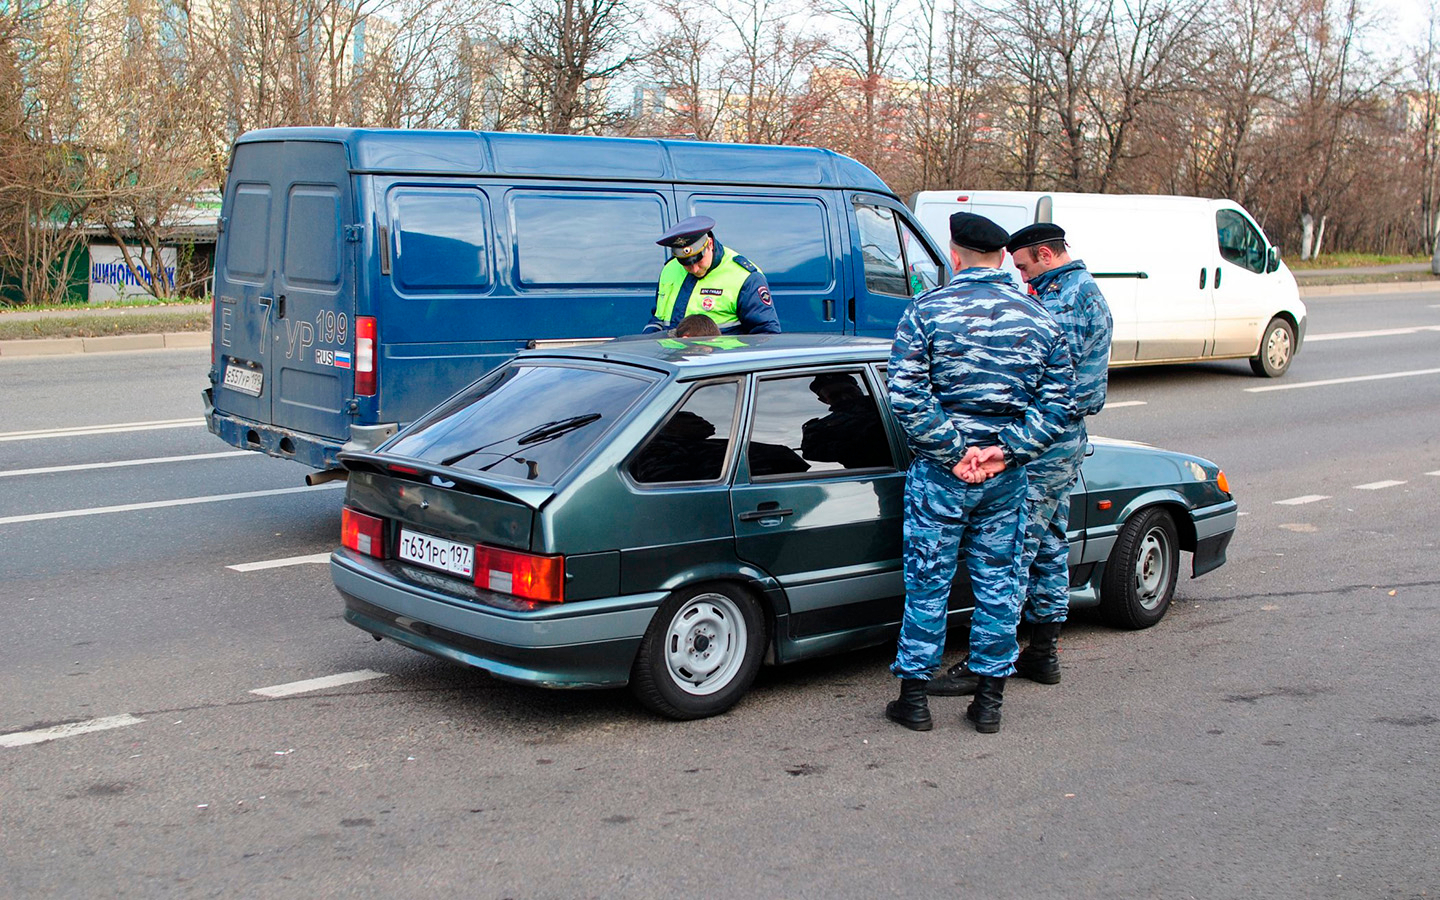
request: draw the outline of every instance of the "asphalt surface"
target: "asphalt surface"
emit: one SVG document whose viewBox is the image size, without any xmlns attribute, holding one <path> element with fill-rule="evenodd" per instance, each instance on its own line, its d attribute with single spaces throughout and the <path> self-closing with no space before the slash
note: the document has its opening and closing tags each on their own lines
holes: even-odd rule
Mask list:
<svg viewBox="0 0 1440 900">
<path fill-rule="evenodd" d="M 623 692 L 569 693 L 520 688 L 370 638 L 340 621 L 341 605 L 323 565 L 305 562 L 240 572 L 228 566 L 324 554 L 335 545 L 340 489 L 300 489 L 303 468 L 231 450 L 196 424 L 210 356 L 203 349 L 0 360 L 0 601 L 9 625 L 0 683 L 0 896 L 526 897 L 1191 897 L 1424 898 L 1440 891 L 1440 691 L 1431 636 L 1440 630 L 1440 580 L 1435 573 L 1440 495 L 1440 294 L 1422 291 L 1309 298 L 1310 335 L 1290 374 L 1259 380 L 1244 361 L 1112 371 L 1110 402 L 1091 432 L 1198 453 L 1224 466 L 1243 514 L 1225 567 L 1181 585 L 1167 619 L 1147 632 L 1116 632 L 1081 617 L 1063 633 L 1061 685 L 1010 684 L 1001 733 L 982 737 L 959 722 L 965 700 L 935 700 L 936 731 L 912 734 L 883 720 L 895 688 L 885 648 L 764 672 L 752 693 L 728 715 L 694 723 L 669 723 L 646 714 Z M 363 670 L 383 676 L 275 698 L 252 690 Z M 7 744 L 49 726 L 101 720 L 113 727 L 36 743 Z M 88 434 L 82 427 L 126 424 L 127 430 Z"/>
</svg>

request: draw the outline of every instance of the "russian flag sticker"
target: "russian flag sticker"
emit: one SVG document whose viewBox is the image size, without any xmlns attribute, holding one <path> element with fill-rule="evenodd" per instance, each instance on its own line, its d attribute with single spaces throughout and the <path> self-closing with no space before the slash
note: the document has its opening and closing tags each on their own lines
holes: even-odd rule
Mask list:
<svg viewBox="0 0 1440 900">
<path fill-rule="evenodd" d="M 351 369 L 351 356 L 350 352 L 336 350 L 334 358 L 334 366 L 338 368 Z"/>
</svg>

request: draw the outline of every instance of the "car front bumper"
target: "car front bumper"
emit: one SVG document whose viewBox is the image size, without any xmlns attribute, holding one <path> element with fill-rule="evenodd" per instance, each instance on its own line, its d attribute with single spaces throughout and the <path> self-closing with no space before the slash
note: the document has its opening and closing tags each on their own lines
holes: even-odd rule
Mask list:
<svg viewBox="0 0 1440 900">
<path fill-rule="evenodd" d="M 1238 505 L 1233 500 L 1194 510 L 1191 515 L 1196 534 L 1196 543 L 1192 558 L 1192 577 L 1198 577 L 1219 567 L 1226 562 L 1226 551 L 1238 522 Z"/>
<path fill-rule="evenodd" d="M 345 619 L 360 629 L 430 655 L 478 668 L 502 679 L 551 688 L 604 688 L 626 686 L 642 637 L 665 593 L 651 593 L 562 604 L 535 604 L 533 608 L 496 609 L 425 588 L 397 577 L 385 563 L 341 548 L 330 559 L 332 577 L 346 604 Z"/>
</svg>

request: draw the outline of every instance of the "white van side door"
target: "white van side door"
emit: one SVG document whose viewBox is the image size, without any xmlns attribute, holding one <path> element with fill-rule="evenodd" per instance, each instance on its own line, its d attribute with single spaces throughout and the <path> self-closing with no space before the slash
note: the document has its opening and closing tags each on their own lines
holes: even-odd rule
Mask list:
<svg viewBox="0 0 1440 900">
<path fill-rule="evenodd" d="M 1230 203 L 1218 201 L 1213 204 L 1218 255 L 1211 273 L 1211 287 L 1216 319 L 1212 355 L 1219 357 L 1249 357 L 1257 351 L 1261 335 L 1269 320 L 1283 305 L 1277 298 L 1282 287 L 1279 272 L 1267 272 L 1269 244 L 1262 232 L 1244 210 Z"/>
</svg>

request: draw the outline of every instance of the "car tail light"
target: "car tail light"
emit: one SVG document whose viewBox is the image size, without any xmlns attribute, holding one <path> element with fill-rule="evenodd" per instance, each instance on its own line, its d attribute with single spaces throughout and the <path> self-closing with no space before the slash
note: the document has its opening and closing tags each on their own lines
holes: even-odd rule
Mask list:
<svg viewBox="0 0 1440 900">
<path fill-rule="evenodd" d="M 360 396 L 373 396 L 376 392 L 376 318 L 369 316 L 357 316 L 355 322 L 356 347 L 355 352 L 355 395 Z"/>
<path fill-rule="evenodd" d="M 1217 477 L 1217 485 L 1219 489 L 1228 494 L 1231 494 L 1230 486 L 1227 478 L 1223 470 L 1219 470 Z"/>
<path fill-rule="evenodd" d="M 381 559 L 386 558 L 384 538 L 384 519 L 361 513 L 347 506 L 342 508 L 342 545 L 349 549 Z"/>
<path fill-rule="evenodd" d="M 564 602 L 564 557 L 537 555 L 477 545 L 473 581 L 479 588 L 513 595 L 527 599 L 550 602 Z"/>
</svg>

